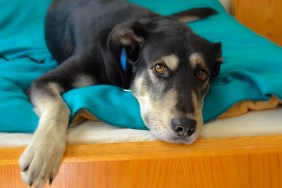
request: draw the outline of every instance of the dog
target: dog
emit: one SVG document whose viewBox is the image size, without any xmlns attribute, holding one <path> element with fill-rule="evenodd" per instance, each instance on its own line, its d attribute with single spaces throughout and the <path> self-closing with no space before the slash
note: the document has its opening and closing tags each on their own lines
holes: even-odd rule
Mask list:
<svg viewBox="0 0 282 188">
<path fill-rule="evenodd" d="M 212 43 L 196 34 L 184 23 L 216 14 L 212 8 L 197 8 L 188 10 L 168 16 L 162 16 L 143 7 L 119 0 L 54 0 L 51 5 L 46 16 L 45 25 L 45 36 L 47 47 L 59 65 L 54 69 L 41 76 L 32 83 L 28 91 L 30 99 L 40 117 L 38 127 L 31 141 L 19 159 L 19 163 L 22 173 L 22 178 L 29 186 L 42 187 L 47 181 L 51 184 L 59 169 L 66 146 L 67 129 L 69 122 L 70 111 L 61 97 L 62 93 L 75 88 L 101 84 L 108 84 L 118 86 L 124 89 L 129 89 L 139 102 L 143 121 L 154 136 L 163 141 L 174 143 L 190 144 L 198 138 L 203 124 L 202 113 L 203 100 L 208 92 L 211 78 L 218 74 L 222 60 L 221 43 Z"/>
</svg>

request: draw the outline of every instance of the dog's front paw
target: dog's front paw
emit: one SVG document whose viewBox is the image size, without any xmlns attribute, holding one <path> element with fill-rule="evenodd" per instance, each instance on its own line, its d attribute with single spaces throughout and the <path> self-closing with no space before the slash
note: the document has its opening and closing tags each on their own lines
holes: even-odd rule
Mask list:
<svg viewBox="0 0 282 188">
<path fill-rule="evenodd" d="M 30 186 L 39 187 L 43 187 L 48 179 L 50 184 L 51 184 L 59 169 L 64 152 L 65 152 L 66 144 L 65 140 L 62 139 L 61 141 L 54 139 L 50 137 L 44 137 L 39 139 L 34 138 L 21 156 L 19 160 L 19 164 L 22 172 L 22 179 Z"/>
</svg>

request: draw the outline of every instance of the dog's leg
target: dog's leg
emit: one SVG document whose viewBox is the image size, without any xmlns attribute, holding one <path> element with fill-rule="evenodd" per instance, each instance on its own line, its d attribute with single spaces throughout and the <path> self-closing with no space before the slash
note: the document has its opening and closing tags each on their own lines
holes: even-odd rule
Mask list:
<svg viewBox="0 0 282 188">
<path fill-rule="evenodd" d="M 34 185 L 40 187 L 42 187 L 48 179 L 50 184 L 57 173 L 61 163 L 62 157 L 64 153 L 66 146 L 66 132 L 69 120 L 70 113 L 68 108 L 60 96 L 62 90 L 59 85 L 60 84 L 49 82 L 47 85 L 41 88 L 34 88 L 31 94 L 31 99 L 34 105 L 39 111 L 41 113 L 38 127 L 30 143 L 20 158 L 19 162 L 22 173 L 22 177 L 25 182 L 30 186 Z"/>
<path fill-rule="evenodd" d="M 73 83 L 75 77 L 78 76 L 78 72 L 74 71 L 69 70 L 77 70 L 76 67 L 66 63 L 61 65 L 50 72 L 44 75 L 33 83 L 30 89 L 30 98 L 34 106 L 40 113 L 39 125 L 30 143 L 20 158 L 19 162 L 22 173 L 22 178 L 28 185 L 38 187 L 43 187 L 45 183 L 48 179 L 50 184 L 51 184 L 59 169 L 66 146 L 67 127 L 69 123 L 70 112 L 67 106 L 61 97 L 61 93 L 73 88 L 69 86 L 69 82 Z M 73 74 L 76 72 L 76 75 Z"/>
</svg>

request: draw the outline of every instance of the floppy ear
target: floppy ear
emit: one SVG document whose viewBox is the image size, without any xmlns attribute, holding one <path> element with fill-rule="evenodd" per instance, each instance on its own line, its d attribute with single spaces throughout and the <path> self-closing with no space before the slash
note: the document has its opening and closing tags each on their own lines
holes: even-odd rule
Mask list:
<svg viewBox="0 0 282 188">
<path fill-rule="evenodd" d="M 177 13 L 176 13 L 172 15 L 168 17 L 170 17 L 177 20 L 182 23 L 185 23 L 208 17 L 217 13 L 214 9 L 208 7 L 204 7 L 202 8 L 196 8 L 190 9 Z"/>
<path fill-rule="evenodd" d="M 120 54 L 123 48 L 127 51 L 126 52 L 127 59 L 130 63 L 134 63 L 138 60 L 139 56 L 140 50 L 144 42 L 144 28 L 142 23 L 138 22 L 134 21 L 136 22 L 129 22 L 120 24 L 114 27 L 112 31 L 110 33 L 108 39 L 108 47 L 114 52 Z"/>
<path fill-rule="evenodd" d="M 217 76 L 220 70 L 220 67 L 223 62 L 222 53 L 221 43 L 219 42 L 215 43 L 212 43 L 212 49 L 214 56 L 214 67 L 212 73 L 211 77 L 212 75 L 212 77 Z"/>
</svg>

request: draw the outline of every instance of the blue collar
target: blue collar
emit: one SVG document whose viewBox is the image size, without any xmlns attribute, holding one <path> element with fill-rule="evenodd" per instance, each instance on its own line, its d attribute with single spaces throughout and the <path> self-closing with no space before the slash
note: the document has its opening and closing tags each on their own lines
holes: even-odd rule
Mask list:
<svg viewBox="0 0 282 188">
<path fill-rule="evenodd" d="M 127 68 L 126 51 L 123 47 L 122 49 L 120 58 L 120 62 L 122 67 L 125 72 Z"/>
</svg>

